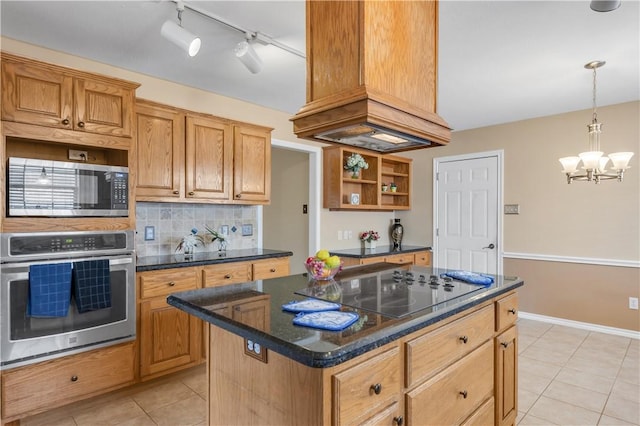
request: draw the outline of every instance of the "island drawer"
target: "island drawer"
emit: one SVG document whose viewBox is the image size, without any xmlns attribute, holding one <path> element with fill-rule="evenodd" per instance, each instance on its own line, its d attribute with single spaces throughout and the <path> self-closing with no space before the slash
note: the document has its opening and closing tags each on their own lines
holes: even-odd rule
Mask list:
<svg viewBox="0 0 640 426">
<path fill-rule="evenodd" d="M 213 287 L 230 284 L 252 281 L 251 270 L 251 262 L 235 262 L 233 263 L 228 263 L 205 266 L 203 269 L 203 287 Z"/>
<path fill-rule="evenodd" d="M 2 413 L 5 418 L 46 410 L 88 397 L 108 389 L 134 382 L 134 343 L 128 343 L 31 365 L 2 372 Z"/>
<path fill-rule="evenodd" d="M 442 425 L 449 425 L 458 424 L 468 418 L 484 401 L 492 396 L 494 375 L 493 339 L 485 343 L 466 357 L 453 364 L 421 385 L 406 394 L 406 404 L 407 424 Z"/>
<path fill-rule="evenodd" d="M 461 426 L 478 426 L 495 425 L 495 401 L 493 397 L 492 397 L 485 402 L 468 418 L 465 421 Z"/>
<path fill-rule="evenodd" d="M 198 270 L 195 268 L 176 268 L 178 269 L 167 270 L 151 271 L 139 273 L 140 287 L 140 298 L 146 298 L 160 296 L 166 296 L 172 293 L 195 289 L 199 287 L 197 282 Z"/>
<path fill-rule="evenodd" d="M 398 401 L 401 389 L 401 374 L 399 348 L 396 346 L 371 358 L 358 365 L 336 374 L 332 377 L 333 391 L 333 405 L 334 425 L 340 425 L 355 424 L 360 422 L 366 413 L 376 412 L 393 403 Z"/>
<path fill-rule="evenodd" d="M 418 266 L 430 266 L 431 262 L 431 256 L 430 252 L 419 252 L 414 255 L 414 264 Z"/>
<path fill-rule="evenodd" d="M 415 259 L 413 254 L 396 254 L 398 255 L 394 255 L 386 256 L 384 260 L 384 261 L 388 263 L 401 264 L 413 264 Z"/>
<path fill-rule="evenodd" d="M 273 258 L 254 262 L 252 269 L 253 280 L 259 280 L 286 276 L 290 274 L 290 263 L 288 257 L 283 257 L 279 258 Z"/>
<path fill-rule="evenodd" d="M 411 387 L 439 371 L 454 361 L 462 357 L 493 337 L 494 329 L 494 305 L 489 305 L 481 309 L 433 331 L 411 340 L 406 343 L 406 386 Z"/>
<path fill-rule="evenodd" d="M 518 316 L 518 296 L 515 292 L 496 301 L 496 323 L 495 328 L 498 332 L 506 329 L 516 323 Z"/>
</svg>

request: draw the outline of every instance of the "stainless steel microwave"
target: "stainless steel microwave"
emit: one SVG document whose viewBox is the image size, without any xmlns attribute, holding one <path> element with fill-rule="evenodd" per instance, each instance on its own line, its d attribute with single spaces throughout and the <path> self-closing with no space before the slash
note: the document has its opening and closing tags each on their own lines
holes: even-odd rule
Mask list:
<svg viewBox="0 0 640 426">
<path fill-rule="evenodd" d="M 86 217 L 128 217 L 129 198 L 128 193 L 128 168 L 125 167 L 10 157 L 8 161 L 7 176 L 7 212 L 9 216 Z"/>
</svg>

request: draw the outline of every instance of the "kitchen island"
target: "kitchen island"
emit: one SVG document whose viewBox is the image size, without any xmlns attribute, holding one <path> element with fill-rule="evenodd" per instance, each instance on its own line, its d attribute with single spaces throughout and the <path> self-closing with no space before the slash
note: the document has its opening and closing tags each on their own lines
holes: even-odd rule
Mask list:
<svg viewBox="0 0 640 426">
<path fill-rule="evenodd" d="M 456 296 L 448 296 L 440 276 L 445 271 L 424 267 L 383 263 L 346 269 L 329 284 L 310 282 L 304 274 L 173 294 L 167 298 L 168 303 L 209 323 L 208 366 L 209 378 L 209 424 L 276 424 L 280 425 L 377 424 L 514 424 L 516 414 L 517 372 L 517 288 L 524 284 L 520 278 L 496 276 L 494 283 L 486 287 L 478 286 Z M 328 331 L 293 325 L 294 314 L 284 311 L 282 305 L 293 300 L 305 300 L 309 294 L 341 303 L 341 311 L 358 313 L 359 320 L 342 331 Z M 412 306 L 414 300 L 423 302 L 430 297 L 432 305 L 403 313 L 388 306 L 403 304 Z M 373 294 L 379 304 L 357 305 Z M 431 286 L 432 277 L 441 285 Z"/>
</svg>

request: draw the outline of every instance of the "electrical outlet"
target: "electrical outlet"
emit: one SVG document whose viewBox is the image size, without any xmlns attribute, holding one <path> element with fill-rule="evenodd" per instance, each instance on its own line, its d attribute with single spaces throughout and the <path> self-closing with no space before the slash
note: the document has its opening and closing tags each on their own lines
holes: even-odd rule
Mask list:
<svg viewBox="0 0 640 426">
<path fill-rule="evenodd" d="M 254 358 L 262 362 L 267 363 L 267 349 L 262 347 L 259 343 L 245 338 L 244 340 L 245 344 L 244 351 L 245 354 Z"/>
<path fill-rule="evenodd" d="M 639 309 L 638 304 L 638 298 L 634 297 L 629 297 L 629 309 L 637 310 Z"/>
<path fill-rule="evenodd" d="M 514 214 L 518 215 L 520 213 L 519 208 L 519 204 L 505 204 L 504 207 L 504 214 Z"/>
<path fill-rule="evenodd" d="M 87 161 L 88 159 L 88 151 L 84 151 L 69 149 L 68 154 L 68 158 L 71 160 Z"/>
</svg>

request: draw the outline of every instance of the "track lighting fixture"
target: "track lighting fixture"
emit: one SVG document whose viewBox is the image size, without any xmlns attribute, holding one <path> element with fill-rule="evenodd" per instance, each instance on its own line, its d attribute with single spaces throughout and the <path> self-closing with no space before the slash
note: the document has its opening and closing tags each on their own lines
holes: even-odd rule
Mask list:
<svg viewBox="0 0 640 426">
<path fill-rule="evenodd" d="M 248 33 L 246 41 L 239 42 L 236 46 L 234 50 L 236 56 L 247 68 L 251 73 L 256 74 L 260 72 L 262 68 L 262 61 L 249 42 L 254 38 Z"/>
<path fill-rule="evenodd" d="M 182 13 L 185 7 L 182 1 L 176 2 L 178 14 L 179 25 L 170 20 L 165 21 L 161 29 L 161 35 L 165 38 L 184 50 L 188 52 L 189 56 L 193 57 L 197 54 L 200 48 L 201 44 L 200 38 L 194 35 L 182 27 Z"/>
</svg>

